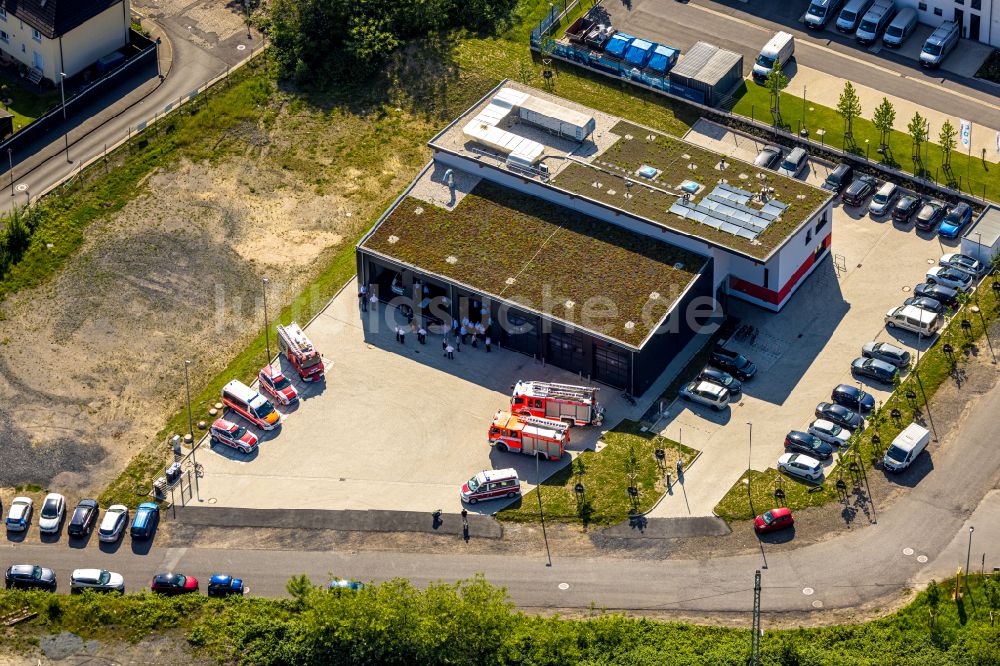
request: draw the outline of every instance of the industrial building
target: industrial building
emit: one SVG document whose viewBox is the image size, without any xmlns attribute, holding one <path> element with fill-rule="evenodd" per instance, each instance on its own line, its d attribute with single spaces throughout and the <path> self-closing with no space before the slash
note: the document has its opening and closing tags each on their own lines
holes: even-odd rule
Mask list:
<svg viewBox="0 0 1000 666">
<path fill-rule="evenodd" d="M 496 343 L 638 395 L 643 393 L 705 324 L 718 318 L 730 296 L 776 311 L 783 307 L 829 250 L 832 196 L 822 190 L 721 156 L 668 135 L 513 82 L 504 82 L 430 140 L 434 159 L 357 245 L 358 276 L 382 299 L 409 307 L 420 321 L 448 329 L 454 320 L 484 323 Z"/>
<path fill-rule="evenodd" d="M 989 204 L 975 222 L 962 237 L 961 244 L 961 253 L 972 257 L 989 267 L 994 259 L 1000 254 L 1000 208 Z"/>
</svg>

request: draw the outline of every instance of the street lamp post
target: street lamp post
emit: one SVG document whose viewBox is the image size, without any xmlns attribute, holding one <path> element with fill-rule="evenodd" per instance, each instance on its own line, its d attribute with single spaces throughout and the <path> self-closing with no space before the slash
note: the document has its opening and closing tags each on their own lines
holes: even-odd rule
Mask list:
<svg viewBox="0 0 1000 666">
<path fill-rule="evenodd" d="M 266 363 L 270 366 L 271 358 L 269 348 L 269 328 L 267 304 L 267 286 L 269 282 L 268 278 L 264 277 L 262 281 L 263 285 L 263 301 L 264 309 L 265 331 L 266 359 Z"/>
<path fill-rule="evenodd" d="M 536 494 L 538 499 L 540 519 L 542 527 L 547 556 L 547 562 L 546 566 L 550 567 L 552 566 L 551 555 L 547 538 L 547 533 L 545 525 L 542 503 L 541 490 L 542 486 L 540 477 L 539 456 L 535 455 L 536 465 Z"/>
<path fill-rule="evenodd" d="M 64 125 L 66 124 L 67 118 L 64 83 L 66 76 L 65 72 L 60 72 L 60 84 L 62 104 L 62 112 L 64 120 Z M 66 126 L 64 135 L 66 159 L 68 163 L 72 162 L 69 156 L 68 147 L 68 128 Z"/>
<path fill-rule="evenodd" d="M 11 192 L 11 197 L 15 196 L 14 181 L 13 167 L 12 160 L 12 150 L 9 146 L 7 149 L 9 161 L 9 169 Z"/>
<path fill-rule="evenodd" d="M 746 422 L 749 427 L 748 444 L 748 457 L 747 478 L 748 500 L 750 500 L 752 509 L 751 482 L 751 469 L 752 447 L 752 422 Z"/>
<path fill-rule="evenodd" d="M 965 572 L 965 576 L 966 590 L 967 594 L 970 593 L 968 578 L 971 554 L 971 547 L 972 537 L 974 530 L 974 526 L 969 525 L 969 535 L 967 553 L 967 558 Z"/>
<path fill-rule="evenodd" d="M 197 443 L 194 436 L 193 429 L 193 419 L 190 395 L 189 382 L 189 372 L 190 360 L 185 360 L 184 364 L 185 370 L 185 384 L 187 408 L 189 421 L 189 432 L 191 439 L 192 452 L 191 453 L 194 470 L 194 475 L 196 491 L 196 495 L 201 502 L 200 491 L 198 480 L 198 465 L 196 459 L 196 453 Z"/>
</svg>

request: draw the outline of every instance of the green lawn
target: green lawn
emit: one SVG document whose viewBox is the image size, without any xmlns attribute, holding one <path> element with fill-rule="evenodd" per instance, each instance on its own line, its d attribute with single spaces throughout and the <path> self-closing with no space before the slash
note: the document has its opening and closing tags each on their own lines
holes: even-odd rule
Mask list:
<svg viewBox="0 0 1000 666">
<path fill-rule="evenodd" d="M 58 104 L 60 100 L 60 93 L 58 89 L 52 90 L 37 94 L 22 86 L 19 81 L 0 74 L 0 103 L 4 103 L 4 108 L 13 114 L 14 129 L 17 131 L 44 114 Z M 7 99 L 11 100 L 9 104 L 5 103 Z"/>
<path fill-rule="evenodd" d="M 880 463 L 886 449 L 903 428 L 915 421 L 931 426 L 933 415 L 926 406 L 935 391 L 966 363 L 983 361 L 989 353 L 984 337 L 985 326 L 996 318 L 999 310 L 997 296 L 991 285 L 1000 279 L 1000 275 L 995 274 L 985 280 L 973 296 L 973 301 L 957 314 L 932 347 L 921 356 L 918 372 L 909 372 L 891 397 L 871 415 L 865 430 L 853 440 L 853 446 L 818 487 L 785 476 L 770 468 L 762 472 L 752 471 L 750 478 L 752 505 L 745 483 L 745 475 L 731 488 L 715 508 L 715 513 L 728 521 L 744 520 L 775 505 L 774 491 L 780 483 L 786 494 L 785 500 L 779 504 L 794 510 L 823 504 L 837 499 L 836 481 L 841 477 L 850 489 L 856 478 L 848 468 L 853 460 L 869 474 L 877 472 L 873 466 Z M 968 320 L 971 327 L 967 333 L 961 330 L 961 320 Z M 944 344 L 950 344 L 955 351 L 949 355 L 943 351 Z M 974 313 L 968 309 L 977 303 L 982 312 Z M 905 395 L 911 391 L 916 396 L 912 403 Z M 898 420 L 890 417 L 894 409 L 899 411 Z M 873 444 L 873 435 L 881 440 Z"/>
<path fill-rule="evenodd" d="M 910 136 L 904 132 L 895 131 L 890 135 L 889 148 L 884 156 L 878 154 L 880 134 L 871 121 L 863 118 L 853 121 L 853 142 L 849 141 L 845 144 L 843 118 L 833 109 L 806 100 L 805 124 L 813 139 L 863 156 L 868 155 L 871 160 L 912 173 L 926 172 L 927 177 L 938 183 L 981 197 L 985 193 L 986 197 L 995 201 L 1000 200 L 1000 180 L 996 177 L 1000 170 L 1000 164 L 983 160 L 980 154 L 974 154 L 970 157 L 959 147 L 952 151 L 949 170 L 944 168 L 941 148 L 935 142 L 941 128 L 932 123 L 930 130 L 931 144 L 921 148 L 921 159 L 915 162 L 912 158 L 913 146 Z M 735 113 L 773 124 L 774 120 L 768 90 L 751 82 L 744 82 L 736 95 L 738 100 L 733 108 Z M 786 91 L 781 94 L 781 125 L 793 132 L 798 132 L 802 123 L 803 99 Z M 870 116 L 875 109 L 863 108 L 863 115 Z M 959 123 L 957 117 L 951 120 L 957 131 Z M 816 132 L 823 128 L 826 133 L 821 138 Z M 907 123 L 910 118 L 897 118 Z"/>
<path fill-rule="evenodd" d="M 698 452 L 666 438 L 642 430 L 638 422 L 625 420 L 603 436 L 604 447 L 600 452 L 587 451 L 579 455 L 575 460 L 542 483 L 542 501 L 545 518 L 561 522 L 588 525 L 608 525 L 625 521 L 631 514 L 649 511 L 664 493 L 664 474 L 669 471 L 674 475 L 678 456 L 686 467 Z M 533 522 L 539 520 L 537 489 L 533 490 L 509 508 L 498 513 L 498 519 L 516 522 Z M 665 458 L 661 463 L 655 456 L 656 449 L 664 449 Z M 628 492 L 630 485 L 639 491 L 634 499 Z M 575 489 L 577 484 L 583 484 L 584 492 L 579 496 Z"/>
</svg>

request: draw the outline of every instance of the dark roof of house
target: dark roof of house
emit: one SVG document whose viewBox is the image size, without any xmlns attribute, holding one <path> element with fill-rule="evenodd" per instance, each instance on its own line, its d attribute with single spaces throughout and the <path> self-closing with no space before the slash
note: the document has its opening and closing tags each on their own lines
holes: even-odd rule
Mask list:
<svg viewBox="0 0 1000 666">
<path fill-rule="evenodd" d="M 46 37 L 52 39 L 68 33 L 85 22 L 109 8 L 122 2 L 122 0 L 0 0 L 0 5 L 9 13 L 36 29 Z"/>
</svg>

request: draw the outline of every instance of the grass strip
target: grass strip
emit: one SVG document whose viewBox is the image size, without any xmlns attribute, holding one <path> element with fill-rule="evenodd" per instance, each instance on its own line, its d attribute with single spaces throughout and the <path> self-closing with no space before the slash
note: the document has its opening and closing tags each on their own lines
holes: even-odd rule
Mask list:
<svg viewBox="0 0 1000 666">
<path fill-rule="evenodd" d="M 610 525 L 624 521 L 632 514 L 648 512 L 665 493 L 664 474 L 676 469 L 677 459 L 681 459 L 685 467 L 699 452 L 651 432 L 643 430 L 637 421 L 624 420 L 602 437 L 603 447 L 600 451 L 586 451 L 542 483 L 543 510 L 546 519 L 584 525 Z M 531 491 L 508 508 L 496 514 L 498 519 L 513 522 L 534 522 L 539 520 L 537 490 Z M 665 457 L 661 462 L 655 456 L 656 449 L 663 449 Z M 584 491 L 581 495 L 576 492 L 576 484 L 582 484 Z M 628 491 L 631 486 L 638 490 L 634 498 Z"/>
</svg>

